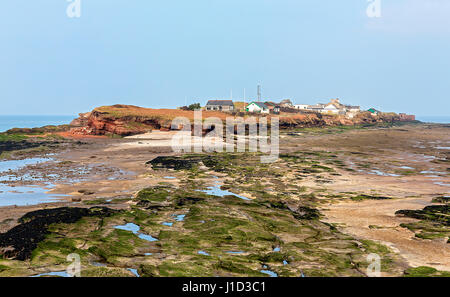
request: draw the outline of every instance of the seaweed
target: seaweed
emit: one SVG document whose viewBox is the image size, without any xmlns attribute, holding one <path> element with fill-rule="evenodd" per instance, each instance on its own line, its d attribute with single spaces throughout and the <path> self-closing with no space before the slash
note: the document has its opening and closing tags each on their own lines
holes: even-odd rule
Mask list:
<svg viewBox="0 0 450 297">
<path fill-rule="evenodd" d="M 64 207 L 60 208 L 39 210 L 27 213 L 19 219 L 20 224 L 14 227 L 5 233 L 0 234 L 0 253 L 5 257 L 20 260 L 25 260 L 30 258 L 33 251 L 41 241 L 45 239 L 46 235 L 50 233 L 48 229 L 51 224 L 62 223 L 74 223 L 78 221 L 82 218 L 91 216 L 102 217 L 109 216 L 117 211 L 111 209 L 102 207 L 94 207 L 89 209 L 85 208 L 75 208 Z"/>
</svg>

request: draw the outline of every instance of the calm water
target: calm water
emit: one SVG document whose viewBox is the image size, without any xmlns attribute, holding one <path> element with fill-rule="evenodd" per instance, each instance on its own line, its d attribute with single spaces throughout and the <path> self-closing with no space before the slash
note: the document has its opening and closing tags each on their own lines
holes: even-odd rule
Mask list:
<svg viewBox="0 0 450 297">
<path fill-rule="evenodd" d="M 417 116 L 416 119 L 423 122 L 434 123 L 441 123 L 446 124 L 450 123 L 450 116 Z"/>
<path fill-rule="evenodd" d="M 65 271 L 61 271 L 59 272 L 54 272 L 44 273 L 32 276 L 30 277 L 43 277 L 47 276 L 62 277 L 70 277 L 72 276 Z"/>
<path fill-rule="evenodd" d="M 203 192 L 210 195 L 218 196 L 222 197 L 227 196 L 235 196 L 241 199 L 246 200 L 252 200 L 248 198 L 234 193 L 227 190 L 222 190 L 220 185 L 216 183 L 214 186 L 209 187 L 208 186 L 206 190 L 199 190 L 197 191 Z"/>
<path fill-rule="evenodd" d="M 114 227 L 114 228 L 127 231 L 131 231 L 132 233 L 136 235 L 140 238 L 147 241 L 157 241 L 159 240 L 155 238 L 150 235 L 142 234 L 144 233 L 139 233 L 140 229 L 141 228 L 137 225 L 133 223 L 128 223 L 124 225 L 119 225 Z"/>
<path fill-rule="evenodd" d="M 69 124 L 72 120 L 76 118 L 76 116 L 70 115 L 43 116 L 25 116 L 15 115 L 17 116 L 11 115 L 0 115 L 0 132 L 4 132 L 12 128 L 29 128 L 40 127 L 48 125 L 58 125 Z"/>
<path fill-rule="evenodd" d="M 44 186 L 20 186 L 10 185 L 6 182 L 12 181 L 25 180 L 34 180 L 34 177 L 28 175 L 24 175 L 18 178 L 17 176 L 7 174 L 9 173 L 27 166 L 51 161 L 53 159 L 47 158 L 30 158 L 32 159 L 18 160 L 0 161 L 0 207 L 14 205 L 21 206 L 55 202 L 59 201 L 58 197 L 62 197 L 66 195 L 55 195 L 47 193 L 54 186 L 48 183 Z"/>
</svg>

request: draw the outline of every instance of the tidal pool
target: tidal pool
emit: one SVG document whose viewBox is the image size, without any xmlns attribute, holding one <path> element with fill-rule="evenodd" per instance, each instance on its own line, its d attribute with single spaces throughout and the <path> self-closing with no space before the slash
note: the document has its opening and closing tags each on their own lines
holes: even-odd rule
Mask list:
<svg viewBox="0 0 450 297">
<path fill-rule="evenodd" d="M 155 238 L 150 235 L 148 235 L 140 233 L 139 235 L 138 233 L 138 237 L 144 240 L 152 242 L 154 241 L 158 241 L 159 240 Z"/>
<path fill-rule="evenodd" d="M 154 241 L 158 241 L 159 240 L 155 238 L 150 235 L 142 234 L 144 233 L 139 233 L 140 229 L 141 228 L 137 225 L 133 223 L 128 223 L 124 225 L 120 225 L 113 227 L 116 229 L 128 231 L 130 231 L 134 234 L 138 236 L 140 238 L 144 240 L 152 242 Z"/>
<path fill-rule="evenodd" d="M 137 271 L 137 269 L 128 268 L 127 270 L 133 273 L 136 277 L 140 277 L 140 276 Z"/>
<path fill-rule="evenodd" d="M 438 157 L 435 156 L 427 155 L 423 155 L 423 158 L 427 160 L 434 160 Z"/>
<path fill-rule="evenodd" d="M 444 172 L 435 171 L 431 170 L 424 170 L 426 171 L 421 171 L 420 174 L 425 174 L 425 177 L 436 178 L 442 177 L 440 176 L 442 175 L 446 175 L 446 173 Z"/>
<path fill-rule="evenodd" d="M 169 227 L 173 226 L 173 223 L 169 222 L 163 222 L 162 225 L 169 226 Z"/>
<path fill-rule="evenodd" d="M 184 221 L 186 215 L 176 215 L 176 216 L 175 220 L 179 222 L 182 221 Z"/>
<path fill-rule="evenodd" d="M 399 177 L 400 175 L 388 173 L 383 172 L 379 170 L 371 170 L 372 171 L 368 172 L 370 174 L 374 174 L 380 176 L 384 176 Z"/>
<path fill-rule="evenodd" d="M 120 225 L 113 227 L 116 229 L 128 231 L 130 231 L 135 234 L 137 234 L 140 229 L 141 228 L 137 225 L 133 223 L 128 223 L 124 225 Z"/>
<path fill-rule="evenodd" d="M 36 181 L 41 181 L 44 179 L 34 177 L 29 174 L 25 174 L 21 176 L 17 176 L 9 173 L 27 166 L 51 161 L 54 159 L 48 158 L 27 158 L 29 159 L 0 161 L 0 174 L 4 174 L 0 178 L 0 207 L 16 205 L 21 206 L 34 205 L 42 203 L 50 203 L 60 201 L 57 199 L 68 195 L 56 195 L 46 193 L 55 186 L 48 183 L 42 186 L 38 185 L 22 186 L 16 186 L 8 184 L 6 182 L 23 181 L 27 181 L 31 180 Z"/>
<path fill-rule="evenodd" d="M 25 167 L 29 165 L 35 165 L 40 163 L 44 163 L 52 160 L 54 159 L 46 158 L 27 158 L 29 159 L 17 160 L 12 160 L 0 161 L 0 173 L 17 170 L 21 168 Z"/>
<path fill-rule="evenodd" d="M 242 254 L 246 252 L 242 251 L 226 251 L 226 253 L 231 254 Z"/>
<path fill-rule="evenodd" d="M 61 271 L 59 272 L 54 272 L 44 273 L 36 275 L 30 276 L 33 277 L 39 277 L 50 276 L 67 277 L 72 277 L 71 275 L 66 272 L 68 271 Z"/>
<path fill-rule="evenodd" d="M 414 170 L 415 168 L 408 166 L 400 166 L 399 168 L 403 169 L 407 169 Z"/>
<path fill-rule="evenodd" d="M 446 173 L 440 172 L 429 170 L 425 170 L 427 171 L 422 171 L 419 173 L 424 174 L 444 174 Z"/>
<path fill-rule="evenodd" d="M 52 185 L 48 185 L 44 187 L 36 186 L 12 186 L 0 183 L 0 207 L 16 205 L 21 206 L 35 205 L 43 203 L 48 203 L 57 202 L 63 197 L 68 195 L 58 195 L 46 193 L 54 186 Z"/>
<path fill-rule="evenodd" d="M 277 273 L 274 272 L 269 270 L 262 270 L 259 272 L 269 275 L 271 277 L 278 277 Z"/>
<path fill-rule="evenodd" d="M 222 197 L 230 195 L 231 196 L 235 196 L 241 199 L 246 200 L 252 200 L 248 198 L 231 192 L 227 190 L 222 190 L 220 185 L 216 184 L 216 185 L 208 187 L 204 190 L 197 190 L 203 192 L 210 195 L 218 196 Z"/>
<path fill-rule="evenodd" d="M 204 251 L 198 251 L 198 254 L 202 255 L 209 256 L 210 254 Z"/>
</svg>

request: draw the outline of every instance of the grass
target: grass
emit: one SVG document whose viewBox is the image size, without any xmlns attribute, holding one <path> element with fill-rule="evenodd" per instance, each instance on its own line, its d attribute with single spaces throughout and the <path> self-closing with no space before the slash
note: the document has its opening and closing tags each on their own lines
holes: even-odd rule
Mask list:
<svg viewBox="0 0 450 297">
<path fill-rule="evenodd" d="M 10 134 L 0 133 L 0 142 L 11 141 L 19 141 L 26 140 L 28 137 L 22 134 Z"/>
<path fill-rule="evenodd" d="M 450 277 L 450 272 L 443 272 L 431 267 L 423 266 L 422 266 L 414 268 L 410 268 L 405 271 L 405 276 L 410 277 Z"/>
</svg>

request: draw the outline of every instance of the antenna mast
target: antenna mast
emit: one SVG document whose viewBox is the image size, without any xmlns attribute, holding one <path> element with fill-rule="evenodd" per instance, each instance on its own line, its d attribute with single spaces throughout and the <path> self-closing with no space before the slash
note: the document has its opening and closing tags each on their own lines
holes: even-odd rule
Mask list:
<svg viewBox="0 0 450 297">
<path fill-rule="evenodd" d="M 261 99 L 261 87 L 259 84 L 257 88 L 257 94 L 258 100 L 260 103 Z"/>
</svg>

